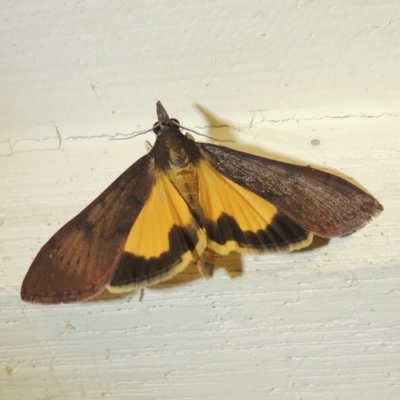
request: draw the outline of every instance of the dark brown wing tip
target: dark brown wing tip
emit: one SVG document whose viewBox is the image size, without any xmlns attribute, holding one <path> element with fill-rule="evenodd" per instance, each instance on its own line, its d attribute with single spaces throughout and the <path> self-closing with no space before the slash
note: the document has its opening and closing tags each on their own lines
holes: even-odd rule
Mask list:
<svg viewBox="0 0 400 400">
<path fill-rule="evenodd" d="M 157 101 L 156 105 L 158 121 L 161 122 L 166 122 L 170 119 L 165 109 L 160 101 Z"/>
<path fill-rule="evenodd" d="M 315 233 L 319 236 L 328 238 L 337 237 L 346 237 L 363 228 L 379 215 L 384 209 L 382 205 L 372 196 L 364 192 L 365 198 L 369 204 L 365 203 L 360 209 L 359 215 L 356 215 L 352 220 L 341 226 L 336 226 L 334 230 L 329 229 L 329 227 L 323 231 Z"/>
</svg>

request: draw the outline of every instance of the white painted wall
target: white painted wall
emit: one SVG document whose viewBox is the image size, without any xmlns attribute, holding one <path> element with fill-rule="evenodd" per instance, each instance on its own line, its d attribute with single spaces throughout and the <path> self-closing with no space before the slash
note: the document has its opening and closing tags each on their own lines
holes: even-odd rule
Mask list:
<svg viewBox="0 0 400 400">
<path fill-rule="evenodd" d="M 399 117 L 400 95 L 400 3 L 396 1 L 236 1 L 198 2 L 166 1 L 1 1 L 0 67 L 0 399 L 261 399 L 397 399 L 400 395 L 400 198 Z M 354 235 L 311 250 L 290 254 L 219 258 L 214 279 L 205 282 L 192 267 L 168 283 L 146 290 L 142 301 L 127 297 L 89 302 L 84 304 L 48 307 L 23 304 L 19 298 L 20 283 L 38 249 L 59 228 L 87 204 L 145 151 L 144 141 L 154 139 L 151 133 L 126 142 L 108 141 L 118 133 L 127 134 L 151 127 L 155 119 L 155 100 L 161 99 L 169 112 L 187 126 L 214 137 L 234 139 L 233 147 L 264 155 L 309 163 L 354 179 L 376 196 L 386 208 L 379 218 Z M 316 138 L 320 146 L 310 144 Z"/>
</svg>

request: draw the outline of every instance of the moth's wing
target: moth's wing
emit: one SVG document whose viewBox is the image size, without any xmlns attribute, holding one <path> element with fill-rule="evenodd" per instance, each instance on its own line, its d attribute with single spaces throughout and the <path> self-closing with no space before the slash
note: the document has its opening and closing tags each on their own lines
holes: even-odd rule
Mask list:
<svg viewBox="0 0 400 400">
<path fill-rule="evenodd" d="M 163 171 L 156 171 L 154 184 L 146 203 L 131 230 L 125 244 L 123 253 L 111 282 L 107 285 L 107 289 L 112 292 L 125 292 L 153 285 L 170 278 L 184 269 L 193 261 L 197 261 L 207 246 L 205 231 L 199 225 L 185 201 Z"/>
<path fill-rule="evenodd" d="M 88 206 L 79 214 L 60 229 L 42 248 L 34 260 L 22 284 L 21 294 L 22 300 L 38 303 L 53 303 L 82 301 L 90 298 L 101 292 L 112 277 L 124 247 L 126 239 L 132 227 L 148 197 L 154 182 L 155 169 L 153 158 L 147 155 L 140 159 L 127 170 Z"/>
<path fill-rule="evenodd" d="M 204 214 L 208 248 L 222 255 L 228 254 L 232 251 L 251 253 L 264 252 L 291 251 L 304 247 L 310 244 L 312 240 L 312 234 L 285 215 L 279 212 L 275 206 L 265 199 L 244 187 L 239 185 L 217 170 L 204 158 L 198 164 L 199 193 L 201 206 Z"/>
<path fill-rule="evenodd" d="M 280 214 L 284 214 L 305 229 L 323 237 L 346 236 L 361 228 L 384 209 L 377 200 L 366 192 L 345 180 L 337 176 L 309 167 L 295 165 L 264 158 L 223 147 L 210 144 L 198 144 L 203 157 L 220 173 L 240 186 L 247 189 L 273 204 Z"/>
</svg>

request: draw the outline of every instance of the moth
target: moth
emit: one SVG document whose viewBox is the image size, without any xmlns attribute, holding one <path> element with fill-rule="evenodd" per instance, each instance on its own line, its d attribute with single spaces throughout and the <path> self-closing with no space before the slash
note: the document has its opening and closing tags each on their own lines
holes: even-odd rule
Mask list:
<svg viewBox="0 0 400 400">
<path fill-rule="evenodd" d="M 383 207 L 374 197 L 340 177 L 306 166 L 301 166 L 260 157 L 214 144 L 196 142 L 182 133 L 178 120 L 170 118 L 161 103 L 157 102 L 158 121 L 153 127 L 157 139 L 150 151 L 131 166 L 87 207 L 58 231 L 40 250 L 29 269 L 22 284 L 21 297 L 24 301 L 48 304 L 77 302 L 90 299 L 106 289 L 117 293 L 141 289 L 169 279 L 194 262 L 203 276 L 211 278 L 214 266 L 214 253 L 225 255 L 233 251 L 241 253 L 261 253 L 298 250 L 309 245 L 315 235 L 328 238 L 346 236 L 361 228 L 382 211 Z"/>
</svg>

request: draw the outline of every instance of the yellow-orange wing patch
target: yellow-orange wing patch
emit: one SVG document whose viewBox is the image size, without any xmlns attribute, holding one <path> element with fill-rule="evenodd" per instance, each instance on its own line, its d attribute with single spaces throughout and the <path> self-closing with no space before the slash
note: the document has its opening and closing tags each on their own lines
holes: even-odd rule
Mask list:
<svg viewBox="0 0 400 400">
<path fill-rule="evenodd" d="M 304 229 L 291 219 L 278 211 L 274 205 L 254 193 L 235 183 L 214 169 L 208 162 L 203 160 L 199 164 L 198 170 L 200 193 L 200 200 L 206 220 L 205 226 L 208 239 L 207 246 L 219 254 L 224 255 L 232 251 L 244 252 L 264 252 L 291 251 L 308 246 L 312 240 L 312 234 Z"/>
<path fill-rule="evenodd" d="M 206 247 L 206 238 L 204 229 L 198 225 L 185 201 L 163 172 L 157 171 L 155 177 L 155 181 L 149 196 L 128 236 L 114 276 L 107 288 L 110 292 L 123 292 L 141 288 L 161 282 L 175 275 L 187 267 L 189 263 L 196 260 Z"/>
</svg>

